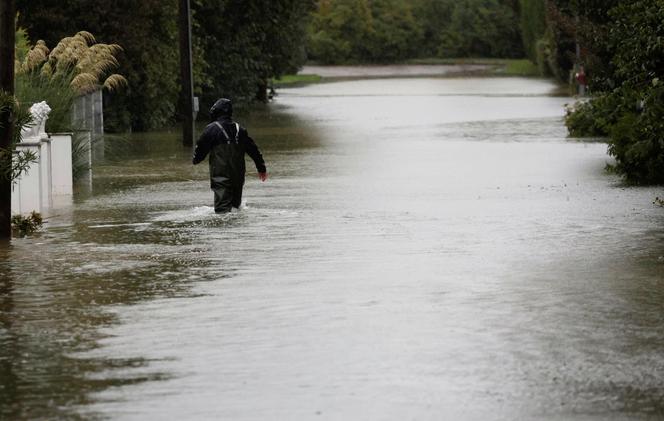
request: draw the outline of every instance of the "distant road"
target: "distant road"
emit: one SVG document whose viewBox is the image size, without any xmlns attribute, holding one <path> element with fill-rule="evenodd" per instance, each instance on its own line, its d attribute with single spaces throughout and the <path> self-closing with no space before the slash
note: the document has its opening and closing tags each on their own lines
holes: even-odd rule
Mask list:
<svg viewBox="0 0 664 421">
<path fill-rule="evenodd" d="M 311 65 L 303 67 L 299 74 L 315 74 L 326 78 L 365 77 L 433 76 L 447 76 L 455 74 L 462 74 L 487 71 L 495 67 L 491 65 L 477 64 L 469 64 L 467 65 L 457 64 L 451 65 L 369 65 L 347 66 L 315 66 Z"/>
</svg>

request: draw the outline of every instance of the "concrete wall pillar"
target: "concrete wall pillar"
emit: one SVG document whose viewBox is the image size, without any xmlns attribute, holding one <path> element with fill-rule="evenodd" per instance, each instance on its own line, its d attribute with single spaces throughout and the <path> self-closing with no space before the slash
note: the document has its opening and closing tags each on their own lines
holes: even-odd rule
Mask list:
<svg viewBox="0 0 664 421">
<path fill-rule="evenodd" d="M 104 159 L 104 134 L 103 111 L 103 94 L 101 89 L 92 93 L 94 108 L 93 116 L 94 122 L 94 129 L 92 133 L 92 161 L 97 162 Z"/>
<path fill-rule="evenodd" d="M 33 211 L 42 213 L 42 181 L 41 150 L 42 146 L 41 142 L 23 142 L 17 145 L 16 150 L 19 153 L 23 151 L 33 153 L 38 157 L 38 161 L 30 166 L 18 179 L 14 181 L 12 192 L 12 211 L 15 213 L 28 214 Z"/>
<path fill-rule="evenodd" d="M 51 148 L 51 139 L 47 138 L 42 138 L 41 141 L 40 166 L 41 178 L 41 188 L 42 198 L 41 202 L 42 206 L 42 210 L 44 210 L 52 207 L 52 171 Z"/>
<path fill-rule="evenodd" d="M 29 152 L 37 158 L 35 162 L 12 183 L 12 213 L 25 215 L 34 211 L 42 213 L 46 210 L 70 203 L 73 192 L 72 150 L 73 133 L 54 134 L 47 136 L 44 130 L 50 109 L 45 102 L 32 105 L 30 110 L 35 123 L 21 130 L 22 140 L 16 147 L 14 158 L 25 152 Z M 83 158 L 89 166 L 91 162 L 91 132 L 80 133 L 84 138 L 82 147 L 85 148 Z"/>
<path fill-rule="evenodd" d="M 72 153 L 72 133 L 65 133 L 63 134 L 50 134 L 51 144 L 51 160 L 52 166 L 51 170 L 52 178 L 52 192 L 53 196 L 62 195 L 73 195 Z"/>
</svg>

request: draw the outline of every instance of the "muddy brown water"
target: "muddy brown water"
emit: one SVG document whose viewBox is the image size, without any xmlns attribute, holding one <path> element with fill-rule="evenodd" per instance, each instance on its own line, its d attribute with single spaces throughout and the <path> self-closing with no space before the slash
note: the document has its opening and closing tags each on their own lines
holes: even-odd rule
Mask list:
<svg viewBox="0 0 664 421">
<path fill-rule="evenodd" d="M 603 169 L 611 161 L 602 142 L 567 140 L 562 118 L 568 99 L 552 95 L 557 88 L 546 80 L 511 78 L 445 79 L 425 78 L 345 81 L 283 90 L 273 103 L 238 116 L 262 148 L 272 177 L 264 185 L 249 173 L 243 210 L 223 217 L 213 213 L 205 166 L 193 168 L 174 131 L 137 135 L 129 142 L 111 141 L 105 162 L 95 166 L 92 182 L 50 218 L 42 234 L 0 246 L 0 418 L 304 420 L 577 419 L 661 419 L 664 415 L 664 209 L 651 203 L 662 189 L 626 187 Z"/>
</svg>

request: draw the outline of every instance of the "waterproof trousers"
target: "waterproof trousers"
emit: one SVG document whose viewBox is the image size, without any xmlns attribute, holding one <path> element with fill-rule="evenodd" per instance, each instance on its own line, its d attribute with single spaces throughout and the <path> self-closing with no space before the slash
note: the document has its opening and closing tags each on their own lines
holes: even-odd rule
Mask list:
<svg viewBox="0 0 664 421">
<path fill-rule="evenodd" d="M 216 213 L 229 213 L 233 207 L 239 208 L 241 204 L 244 180 L 232 182 L 233 180 L 226 178 L 216 177 L 211 180 L 211 186 L 214 193 L 214 207 Z"/>
</svg>

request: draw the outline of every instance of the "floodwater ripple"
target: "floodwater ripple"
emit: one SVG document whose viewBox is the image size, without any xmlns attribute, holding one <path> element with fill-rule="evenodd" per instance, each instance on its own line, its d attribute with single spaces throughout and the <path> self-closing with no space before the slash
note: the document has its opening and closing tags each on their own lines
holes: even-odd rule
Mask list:
<svg viewBox="0 0 664 421">
<path fill-rule="evenodd" d="M 266 183 L 248 178 L 243 209 L 230 215 L 214 215 L 205 166 L 193 168 L 173 132 L 137 136 L 129 151 L 123 144 L 95 169 L 91 186 L 70 207 L 51 217 L 43 234 L 0 247 L 0 418 L 225 419 L 506 419 L 657 419 L 664 415 L 664 212 L 652 202 L 662 189 L 626 187 L 603 170 L 609 159 L 602 141 L 581 142 L 567 139 L 562 120 L 565 99 L 553 95 L 557 87 L 543 79 L 474 79 L 400 79 L 339 82 L 284 90 L 274 103 L 240 116 L 264 151 L 272 178 Z"/>
</svg>

